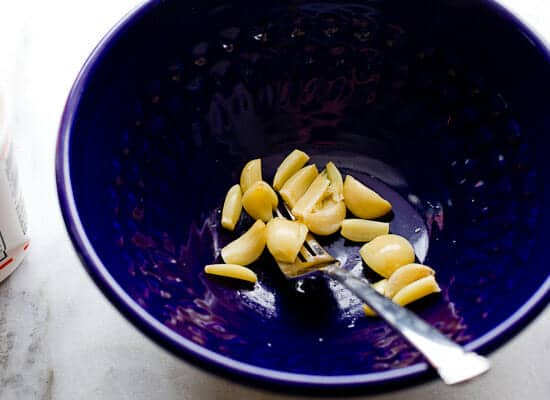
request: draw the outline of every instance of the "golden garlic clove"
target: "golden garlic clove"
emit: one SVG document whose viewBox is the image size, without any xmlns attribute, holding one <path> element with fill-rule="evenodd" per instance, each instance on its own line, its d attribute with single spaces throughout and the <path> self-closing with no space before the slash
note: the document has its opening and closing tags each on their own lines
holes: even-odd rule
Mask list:
<svg viewBox="0 0 550 400">
<path fill-rule="evenodd" d="M 224 277 L 228 277 L 247 281 L 253 283 L 257 283 L 257 276 L 253 271 L 246 267 L 240 265 L 234 264 L 212 264 L 210 265 L 206 265 L 204 269 L 205 273 Z"/>
<path fill-rule="evenodd" d="M 240 178 L 240 184 L 243 195 L 255 182 L 262 180 L 261 159 L 260 158 L 249 161 L 243 168 Z"/>
<path fill-rule="evenodd" d="M 341 229 L 341 235 L 348 240 L 359 242 L 368 242 L 379 236 L 389 233 L 389 223 L 374 221 L 359 219 L 346 219 L 342 222 Z"/>
<path fill-rule="evenodd" d="M 395 296 L 397 292 L 409 284 L 427 276 L 434 275 L 434 270 L 427 266 L 421 264 L 413 263 L 400 267 L 389 277 L 386 292 L 387 297 L 391 298 Z"/>
<path fill-rule="evenodd" d="M 404 306 L 430 294 L 440 292 L 441 290 L 435 279 L 433 275 L 430 275 L 415 281 L 411 283 L 404 287 L 395 294 L 392 299 L 394 302 L 402 306 Z"/>
<path fill-rule="evenodd" d="M 386 290 L 388 282 L 388 279 L 382 279 L 371 285 L 377 292 L 383 295 L 385 295 Z"/>
<path fill-rule="evenodd" d="M 286 263 L 293 263 L 295 260 L 306 238 L 308 231 L 307 227 L 303 224 L 296 221 L 292 221 L 277 217 L 272 219 L 267 225 L 267 245 L 268 249 L 274 258 L 278 261 Z"/>
<path fill-rule="evenodd" d="M 236 184 L 230 188 L 226 195 L 222 211 L 221 223 L 223 227 L 231 231 L 233 231 L 240 217 L 242 209 L 242 196 L 241 189 L 240 185 Z"/>
<path fill-rule="evenodd" d="M 243 195 L 242 200 L 243 207 L 250 216 L 255 219 L 260 219 L 265 222 L 269 221 L 273 215 L 273 209 L 277 207 L 278 203 L 278 197 L 271 187 L 265 181 L 258 181 L 253 184 L 250 187 Z"/>
<path fill-rule="evenodd" d="M 364 312 L 366 316 L 370 317 L 374 317 L 378 315 L 377 314 L 371 307 L 366 304 L 363 304 L 362 309 L 363 307 L 363 312 Z"/>
<path fill-rule="evenodd" d="M 388 282 L 388 280 L 387 279 L 383 279 L 371 285 L 372 288 L 382 295 L 385 295 L 386 286 Z M 363 304 L 363 310 L 366 315 L 372 317 L 377 316 L 377 314 L 371 307 L 366 304 Z"/>
<path fill-rule="evenodd" d="M 360 250 L 360 254 L 362 258 L 368 266 L 380 275 L 384 277 L 390 277 L 395 270 L 404 265 L 412 263 L 415 257 L 412 245 L 404 238 L 398 235 L 392 234 L 379 236 L 362 246 Z"/>
<path fill-rule="evenodd" d="M 258 219 L 244 234 L 224 247 L 221 252 L 222 257 L 225 263 L 230 264 L 235 264 L 244 266 L 250 264 L 259 258 L 265 248 L 266 242 L 266 226 L 264 222 Z"/>
<path fill-rule="evenodd" d="M 351 176 L 347 174 L 343 187 L 344 200 L 348 209 L 359 218 L 370 219 L 381 217 L 391 211 L 392 207 L 390 203 L 375 192 Z"/>
<path fill-rule="evenodd" d="M 341 224 L 346 215 L 346 208 L 343 201 L 336 202 L 328 201 L 324 203 L 322 208 L 305 214 L 303 221 L 309 229 L 312 232 L 319 235 L 329 235 L 334 233 L 340 229 Z"/>
<path fill-rule="evenodd" d="M 288 207 L 292 209 L 300 198 L 301 198 L 311 184 L 318 175 L 318 170 L 315 164 L 313 164 L 302 168 L 286 181 L 285 183 L 279 191 L 281 196 L 288 206 Z"/>
<path fill-rule="evenodd" d="M 343 180 L 341 174 L 333 162 L 326 163 L 326 170 L 327 176 L 330 182 L 329 191 L 330 191 L 334 201 L 338 202 L 344 199 L 343 192 Z"/>
<path fill-rule="evenodd" d="M 328 179 L 324 175 L 320 174 L 315 179 L 296 203 L 292 209 L 292 213 L 294 217 L 300 220 L 303 220 L 305 214 L 310 212 L 314 207 L 323 198 L 330 183 Z"/>
<path fill-rule="evenodd" d="M 441 290 L 433 275 L 428 275 L 412 282 L 403 287 L 393 296 L 392 301 L 402 306 L 405 306 L 430 294 L 440 292 Z M 388 279 L 385 279 L 379 282 L 384 289 L 380 290 L 376 289 L 380 293 L 391 298 L 388 291 L 390 283 Z M 367 316 L 377 316 L 376 312 L 366 304 L 363 305 L 363 310 Z"/>
<path fill-rule="evenodd" d="M 273 188 L 278 191 L 283 187 L 284 183 L 306 164 L 310 157 L 305 153 L 297 149 L 295 149 L 284 159 L 277 169 L 274 179 L 273 184 Z"/>
</svg>

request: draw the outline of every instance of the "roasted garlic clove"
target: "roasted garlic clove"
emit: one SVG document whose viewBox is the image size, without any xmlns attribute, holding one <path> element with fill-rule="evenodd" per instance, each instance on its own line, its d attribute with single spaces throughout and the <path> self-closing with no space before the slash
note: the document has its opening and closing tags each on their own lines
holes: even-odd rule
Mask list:
<svg viewBox="0 0 550 400">
<path fill-rule="evenodd" d="M 253 271 L 246 267 L 240 265 L 232 264 L 211 264 L 205 266 L 204 271 L 205 273 L 220 276 L 233 278 L 247 281 L 253 283 L 257 283 L 257 275 Z"/>
<path fill-rule="evenodd" d="M 328 178 L 330 182 L 329 191 L 331 194 L 334 201 L 338 202 L 344 199 L 343 192 L 343 180 L 341 174 L 333 162 L 326 163 L 326 173 Z"/>
<path fill-rule="evenodd" d="M 274 258 L 278 261 L 286 263 L 293 263 L 295 260 L 304 242 L 308 232 L 307 226 L 297 221 L 292 221 L 277 217 L 272 219 L 267 225 L 266 233 L 267 239 L 267 245 L 268 249 Z"/>
<path fill-rule="evenodd" d="M 411 283 L 404 287 L 395 294 L 392 299 L 394 302 L 402 306 L 404 306 L 430 294 L 440 292 L 441 290 L 435 279 L 433 275 L 430 275 L 415 281 Z"/>
<path fill-rule="evenodd" d="M 388 280 L 387 279 L 383 279 L 373 284 L 371 284 L 371 287 L 376 290 L 379 294 L 385 295 L 386 286 L 388 282 Z M 363 310 L 366 315 L 372 317 L 377 316 L 377 314 L 371 307 L 366 304 L 363 304 Z"/>
<path fill-rule="evenodd" d="M 412 245 L 404 238 L 398 235 L 392 234 L 379 236 L 362 246 L 360 250 L 360 254 L 362 258 L 368 266 L 380 275 L 384 277 L 390 277 L 395 270 L 404 265 L 412 263 L 415 257 Z"/>
<path fill-rule="evenodd" d="M 346 208 L 343 201 L 336 202 L 330 201 L 325 201 L 322 208 L 305 214 L 303 220 L 303 221 L 309 229 L 312 232 L 319 235 L 329 235 L 334 233 L 340 229 L 341 224 L 346 215 Z"/>
<path fill-rule="evenodd" d="M 377 314 L 369 305 L 365 304 L 362 305 L 362 306 L 364 314 L 369 317 L 373 317 L 377 316 Z"/>
<path fill-rule="evenodd" d="M 355 215 L 360 218 L 371 219 L 380 217 L 388 213 L 392 208 L 391 204 L 375 192 L 351 176 L 347 175 L 343 185 L 344 200 L 348 209 Z"/>
<path fill-rule="evenodd" d="M 250 161 L 245 165 L 241 173 L 240 180 L 240 184 L 243 195 L 255 182 L 262 180 L 262 169 L 261 171 L 262 166 L 261 159 L 258 158 Z"/>
<path fill-rule="evenodd" d="M 378 292 L 392 299 L 397 304 L 401 306 L 405 306 L 430 294 L 440 292 L 441 290 L 432 274 L 411 282 L 402 288 L 392 297 L 388 293 L 389 280 L 383 280 L 378 282 L 376 284 L 386 282 L 381 286 L 385 286 L 385 293 L 377 289 Z M 378 315 L 367 305 L 363 304 L 363 310 L 367 316 L 374 316 Z"/>
<path fill-rule="evenodd" d="M 315 164 L 313 164 L 302 168 L 286 181 L 279 192 L 281 196 L 288 206 L 288 207 L 292 209 L 300 198 L 301 198 L 313 181 L 318 175 L 318 170 Z"/>
<path fill-rule="evenodd" d="M 388 282 L 388 279 L 383 279 L 376 282 L 371 285 L 377 292 L 383 295 L 385 295 L 386 290 Z"/>
<path fill-rule="evenodd" d="M 359 219 L 344 219 L 341 225 L 341 235 L 348 240 L 359 242 L 368 242 L 379 236 L 389 233 L 389 223 Z"/>
<path fill-rule="evenodd" d="M 277 169 L 274 179 L 273 184 L 273 188 L 278 191 L 283 187 L 284 183 L 306 164 L 310 157 L 305 153 L 297 149 L 295 149 L 284 159 Z"/>
<path fill-rule="evenodd" d="M 242 209 L 242 194 L 240 185 L 236 184 L 230 188 L 226 195 L 222 211 L 221 223 L 223 227 L 231 231 L 233 231 L 240 217 Z"/>
<path fill-rule="evenodd" d="M 324 175 L 320 174 L 315 179 L 296 203 L 292 209 L 292 213 L 294 217 L 300 220 L 303 220 L 305 214 L 310 212 L 314 207 L 323 198 L 328 187 L 330 183 L 328 179 Z"/>
<path fill-rule="evenodd" d="M 235 264 L 244 266 L 250 264 L 260 257 L 266 245 L 266 226 L 264 222 L 258 219 L 244 234 L 224 247 L 221 252 L 222 257 L 225 263 L 230 264 Z"/>
<path fill-rule="evenodd" d="M 242 204 L 247 213 L 254 219 L 260 219 L 265 222 L 267 222 L 273 217 L 273 209 L 277 207 L 278 203 L 278 197 L 271 187 L 265 181 L 258 181 L 253 184 L 250 187 L 244 194 L 242 198 Z"/>
<path fill-rule="evenodd" d="M 403 266 L 394 271 L 388 279 L 388 282 L 386 288 L 386 296 L 390 298 L 394 297 L 399 290 L 411 283 L 427 276 L 434 275 L 434 270 L 427 266 L 415 263 L 411 263 Z"/>
</svg>

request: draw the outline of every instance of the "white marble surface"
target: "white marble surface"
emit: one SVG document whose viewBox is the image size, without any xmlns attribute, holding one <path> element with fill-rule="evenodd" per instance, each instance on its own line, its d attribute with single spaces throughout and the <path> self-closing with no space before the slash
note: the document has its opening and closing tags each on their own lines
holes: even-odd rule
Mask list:
<svg viewBox="0 0 550 400">
<path fill-rule="evenodd" d="M 54 177 L 54 152 L 58 123 L 64 102 L 73 79 L 89 52 L 107 30 L 135 4 L 137 0 L 18 0 L 0 0 L 0 81 L 4 82 L 15 110 L 13 125 L 21 177 L 28 209 L 32 250 L 23 266 L 0 286 L 0 399 L 234 399 L 278 399 L 284 397 L 242 386 L 210 375 L 174 358 L 138 332 L 111 306 L 84 272 L 70 244 L 58 209 Z M 462 386 L 450 388 L 437 381 L 413 388 L 370 398 L 383 399 L 493 399 L 510 400 L 521 399 L 540 400 L 550 398 L 550 375 L 547 364 L 550 360 L 550 310 L 546 310 L 537 320 L 504 347 L 492 354 L 493 369 L 489 374 Z M 550 41 L 550 3 L 546 0 L 504 0 Z"/>
</svg>

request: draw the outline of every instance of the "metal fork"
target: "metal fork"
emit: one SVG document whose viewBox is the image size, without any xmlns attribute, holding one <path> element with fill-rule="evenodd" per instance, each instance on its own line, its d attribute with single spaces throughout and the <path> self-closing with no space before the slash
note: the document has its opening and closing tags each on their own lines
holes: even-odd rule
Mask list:
<svg viewBox="0 0 550 400">
<path fill-rule="evenodd" d="M 490 367 L 489 360 L 473 352 L 468 352 L 410 311 L 380 294 L 370 286 L 369 282 L 364 278 L 359 278 L 341 266 L 339 261 L 333 257 L 308 233 L 305 243 L 300 250 L 300 257 L 292 264 L 278 262 L 279 267 L 287 279 L 299 279 L 314 273 L 320 273 L 328 278 L 336 280 L 367 304 L 394 329 L 398 332 L 413 346 L 422 353 L 430 365 L 434 368 L 445 383 L 451 385 L 471 379 L 486 372 Z M 285 204 L 281 200 L 289 219 L 295 219 Z M 286 218 L 281 209 L 276 209 L 277 215 Z"/>
</svg>

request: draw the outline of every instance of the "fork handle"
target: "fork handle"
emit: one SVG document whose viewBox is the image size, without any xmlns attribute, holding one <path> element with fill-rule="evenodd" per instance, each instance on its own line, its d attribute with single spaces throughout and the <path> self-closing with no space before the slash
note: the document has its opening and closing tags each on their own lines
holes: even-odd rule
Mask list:
<svg viewBox="0 0 550 400">
<path fill-rule="evenodd" d="M 323 270 L 327 276 L 338 281 L 359 298 L 366 303 L 418 350 L 422 353 L 432 367 L 433 366 L 446 384 L 450 385 L 471 379 L 487 371 L 490 367 L 489 360 L 473 352 L 468 352 L 410 311 L 388 299 L 374 290 L 366 281 L 355 276 L 338 266 L 331 266 Z"/>
</svg>

